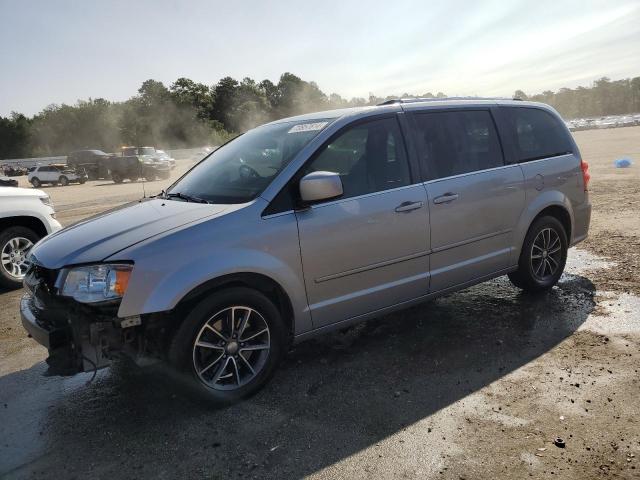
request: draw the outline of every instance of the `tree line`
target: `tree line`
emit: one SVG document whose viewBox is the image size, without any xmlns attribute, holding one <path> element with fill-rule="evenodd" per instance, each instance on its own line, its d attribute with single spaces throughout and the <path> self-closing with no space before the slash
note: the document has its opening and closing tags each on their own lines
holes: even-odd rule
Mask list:
<svg viewBox="0 0 640 480">
<path fill-rule="evenodd" d="M 112 102 L 101 98 L 78 101 L 75 105 L 50 105 L 31 118 L 13 111 L 8 117 L 0 117 L 0 159 L 63 155 L 78 149 L 97 149 L 114 152 L 121 145 L 150 145 L 167 148 L 185 148 L 220 144 L 238 133 L 271 120 L 308 112 L 345 107 L 372 105 L 397 97 L 375 97 L 345 99 L 334 93 L 328 95 L 322 92 L 316 83 L 303 80 L 291 73 L 283 73 L 277 84 L 267 79 L 259 82 L 247 77 L 239 81 L 230 77 L 223 78 L 211 86 L 181 77 L 167 87 L 162 82 L 151 80 L 144 81 L 136 95 L 123 102 Z M 640 111 L 640 77 L 614 81 L 604 76 L 590 87 L 562 88 L 558 92 L 546 91 L 539 94 L 528 95 L 518 89 L 514 97 L 547 103 L 553 106 L 566 118 L 620 114 Z M 428 93 L 413 95 L 406 93 L 400 97 L 445 98 L 445 93 Z"/>
</svg>

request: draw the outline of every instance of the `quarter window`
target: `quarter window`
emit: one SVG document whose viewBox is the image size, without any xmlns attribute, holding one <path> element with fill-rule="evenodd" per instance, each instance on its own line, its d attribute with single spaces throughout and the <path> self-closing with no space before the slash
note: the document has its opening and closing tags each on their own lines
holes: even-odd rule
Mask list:
<svg viewBox="0 0 640 480">
<path fill-rule="evenodd" d="M 344 193 L 343 198 L 347 198 L 404 186 L 410 184 L 409 164 L 399 126 L 395 118 L 387 118 L 356 125 L 348 129 L 324 146 L 317 155 L 305 169 L 305 174 L 317 171 L 337 172 L 341 177 Z"/>
<path fill-rule="evenodd" d="M 504 165 L 501 147 L 491 115 L 488 111 L 452 111 L 448 112 L 424 113 L 416 115 L 416 124 L 422 165 L 429 179 L 437 179 L 496 167 Z"/>
<path fill-rule="evenodd" d="M 517 108 L 505 108 L 507 114 L 506 116 L 515 148 L 517 162 L 523 162 L 560 155 L 572 152 L 573 147 L 568 135 L 558 119 L 544 110 L 533 108 L 515 107 Z"/>
</svg>

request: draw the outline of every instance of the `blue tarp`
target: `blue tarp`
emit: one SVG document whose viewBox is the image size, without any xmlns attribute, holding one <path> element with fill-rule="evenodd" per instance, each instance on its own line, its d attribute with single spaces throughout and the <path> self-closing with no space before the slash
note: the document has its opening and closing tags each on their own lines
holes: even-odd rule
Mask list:
<svg viewBox="0 0 640 480">
<path fill-rule="evenodd" d="M 632 165 L 632 161 L 630 159 L 626 158 L 622 158 L 614 161 L 614 164 L 616 168 L 627 168 L 631 166 Z"/>
</svg>

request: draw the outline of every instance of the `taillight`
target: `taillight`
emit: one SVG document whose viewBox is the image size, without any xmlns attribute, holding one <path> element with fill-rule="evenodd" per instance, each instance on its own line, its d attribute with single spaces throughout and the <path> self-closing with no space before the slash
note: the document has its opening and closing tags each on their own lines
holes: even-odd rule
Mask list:
<svg viewBox="0 0 640 480">
<path fill-rule="evenodd" d="M 583 178 L 584 190 L 587 191 L 588 189 L 588 184 L 590 180 L 591 177 L 588 171 L 589 167 L 587 162 L 581 160 L 581 167 Z"/>
</svg>

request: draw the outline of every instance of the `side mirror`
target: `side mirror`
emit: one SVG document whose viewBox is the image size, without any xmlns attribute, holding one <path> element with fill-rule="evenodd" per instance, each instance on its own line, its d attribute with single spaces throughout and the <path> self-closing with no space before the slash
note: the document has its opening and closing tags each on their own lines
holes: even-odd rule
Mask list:
<svg viewBox="0 0 640 480">
<path fill-rule="evenodd" d="M 300 180 L 299 185 L 301 198 L 303 202 L 315 202 L 323 200 L 327 200 L 341 196 L 343 193 L 343 187 L 342 182 L 338 173 L 325 171 L 316 171 L 306 175 Z"/>
</svg>

